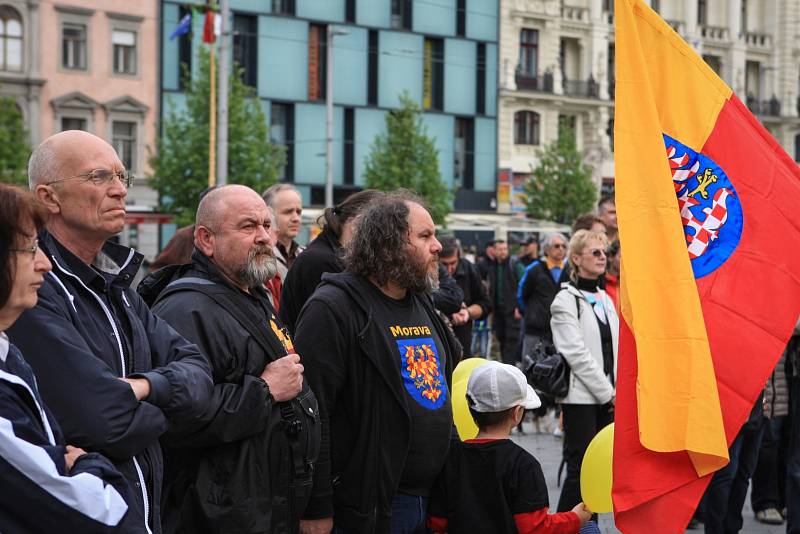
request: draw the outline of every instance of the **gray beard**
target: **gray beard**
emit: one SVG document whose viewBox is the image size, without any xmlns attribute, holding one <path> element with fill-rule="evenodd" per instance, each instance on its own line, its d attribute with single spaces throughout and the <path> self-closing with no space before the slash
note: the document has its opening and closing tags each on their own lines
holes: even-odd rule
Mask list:
<svg viewBox="0 0 800 534">
<path fill-rule="evenodd" d="M 427 272 L 425 278 L 425 291 L 429 293 L 433 293 L 439 289 L 440 285 L 438 274 L 438 272 Z"/>
<path fill-rule="evenodd" d="M 257 251 L 250 251 L 247 263 L 238 270 L 237 275 L 240 281 L 250 287 L 261 286 L 267 281 L 271 280 L 278 273 L 277 261 L 274 256 L 268 257 L 259 262 L 256 258 Z"/>
</svg>

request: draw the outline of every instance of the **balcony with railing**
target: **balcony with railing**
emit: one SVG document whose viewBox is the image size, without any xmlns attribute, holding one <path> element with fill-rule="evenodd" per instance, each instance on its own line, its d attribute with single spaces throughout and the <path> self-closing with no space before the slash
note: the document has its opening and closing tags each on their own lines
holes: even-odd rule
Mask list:
<svg viewBox="0 0 800 534">
<path fill-rule="evenodd" d="M 541 75 L 526 72 L 521 69 L 517 69 L 515 73 L 515 81 L 517 90 L 535 91 L 553 93 L 553 74 L 548 71 Z"/>
<path fill-rule="evenodd" d="M 756 115 L 779 117 L 781 116 L 781 103 L 775 95 L 770 100 L 760 100 L 753 96 L 748 96 L 746 99 L 746 106 Z"/>
<path fill-rule="evenodd" d="M 705 40 L 709 41 L 720 42 L 724 42 L 729 40 L 729 33 L 727 28 L 715 26 L 705 25 L 700 25 L 700 31 L 701 35 Z"/>
<path fill-rule="evenodd" d="M 599 98 L 599 85 L 591 75 L 588 80 L 571 80 L 564 78 L 563 83 L 563 93 L 568 96 L 583 98 Z"/>
<path fill-rule="evenodd" d="M 772 48 L 772 36 L 768 34 L 764 33 L 752 32 L 747 32 L 743 35 L 745 44 L 749 47 L 761 49 L 767 49 Z"/>
<path fill-rule="evenodd" d="M 589 9 L 584 7 L 562 5 L 561 10 L 561 15 L 562 19 L 569 21 L 589 23 Z"/>
</svg>

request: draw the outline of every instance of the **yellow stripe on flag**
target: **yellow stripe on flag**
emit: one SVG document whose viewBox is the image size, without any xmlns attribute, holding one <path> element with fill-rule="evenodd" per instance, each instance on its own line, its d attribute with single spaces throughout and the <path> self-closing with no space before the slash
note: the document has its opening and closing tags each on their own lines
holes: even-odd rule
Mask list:
<svg viewBox="0 0 800 534">
<path fill-rule="evenodd" d="M 698 292 L 688 253 L 662 134 L 666 133 L 699 153 L 731 91 L 666 23 L 640 0 L 616 0 L 615 179 L 620 238 L 624 248 L 621 282 L 621 309 L 636 341 L 638 365 L 637 394 L 640 441 L 645 448 L 659 452 L 687 451 L 700 477 L 721 467 L 729 460 L 715 375 Z"/>
</svg>

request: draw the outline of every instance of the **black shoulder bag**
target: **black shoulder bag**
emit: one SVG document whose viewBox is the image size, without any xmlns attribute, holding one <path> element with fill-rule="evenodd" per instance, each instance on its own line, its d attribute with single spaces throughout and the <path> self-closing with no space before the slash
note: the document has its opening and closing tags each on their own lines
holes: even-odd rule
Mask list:
<svg viewBox="0 0 800 534">
<path fill-rule="evenodd" d="M 533 358 L 526 356 L 524 363 L 526 376 L 530 385 L 537 391 L 549 396 L 557 398 L 563 398 L 567 396 L 569 390 L 570 376 L 570 368 L 564 357 L 560 354 L 552 344 L 540 342 L 533 350 Z M 575 296 L 578 318 L 580 319 L 581 311 L 580 298 Z"/>
</svg>

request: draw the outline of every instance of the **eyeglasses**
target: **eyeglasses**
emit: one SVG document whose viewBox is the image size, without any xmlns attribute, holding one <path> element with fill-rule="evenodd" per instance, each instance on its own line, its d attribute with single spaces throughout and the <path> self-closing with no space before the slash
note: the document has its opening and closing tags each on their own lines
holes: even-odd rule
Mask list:
<svg viewBox="0 0 800 534">
<path fill-rule="evenodd" d="M 602 249 L 592 249 L 594 250 L 585 251 L 587 252 L 596 258 L 605 257 L 606 255 L 605 251 Z"/>
<path fill-rule="evenodd" d="M 564 249 L 568 248 L 566 244 L 558 243 L 556 244 L 551 245 L 552 248 L 557 248 Z"/>
<path fill-rule="evenodd" d="M 118 178 L 124 187 L 130 188 L 133 183 L 135 178 L 134 174 L 126 170 L 121 171 L 115 171 L 103 169 L 96 169 L 89 172 L 48 182 L 43 185 L 50 185 L 78 178 L 84 178 L 89 181 L 98 186 L 110 183 L 114 178 Z"/>
<path fill-rule="evenodd" d="M 9 250 L 20 253 L 27 253 L 31 254 L 31 256 L 35 258 L 36 254 L 39 249 L 39 243 L 37 238 L 30 247 L 20 248 L 13 248 Z"/>
</svg>

